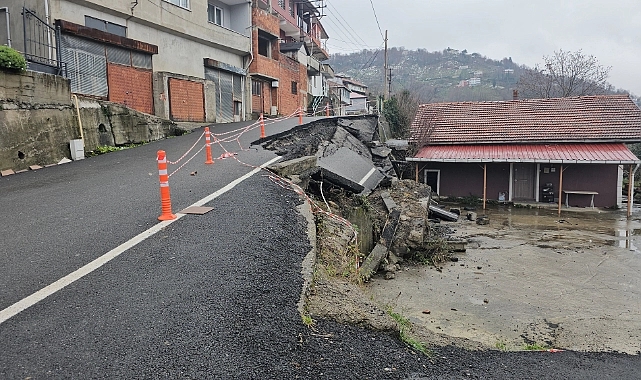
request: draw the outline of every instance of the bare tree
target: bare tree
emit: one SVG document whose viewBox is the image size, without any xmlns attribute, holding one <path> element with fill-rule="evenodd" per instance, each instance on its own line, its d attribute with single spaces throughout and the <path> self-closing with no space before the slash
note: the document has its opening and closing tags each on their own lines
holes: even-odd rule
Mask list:
<svg viewBox="0 0 641 380">
<path fill-rule="evenodd" d="M 544 63 L 542 67 L 538 65 L 533 69 L 526 69 L 519 80 L 518 87 L 522 95 L 526 97 L 547 98 L 606 94 L 611 87 L 607 81 L 611 68 L 600 65 L 598 60 L 593 55 L 586 55 L 580 50 L 573 52 L 558 50 L 551 56 L 543 56 Z"/>
</svg>

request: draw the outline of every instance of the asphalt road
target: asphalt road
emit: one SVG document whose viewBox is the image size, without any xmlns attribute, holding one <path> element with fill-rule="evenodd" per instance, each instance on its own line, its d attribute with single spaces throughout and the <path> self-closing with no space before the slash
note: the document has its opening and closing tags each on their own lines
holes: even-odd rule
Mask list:
<svg viewBox="0 0 641 380">
<path fill-rule="evenodd" d="M 303 379 L 496 378 L 639 378 L 641 371 L 640 357 L 616 354 L 467 352 L 453 347 L 434 350 L 430 358 L 414 353 L 390 333 L 374 332 L 321 320 L 313 330 L 304 326 L 295 306 L 302 288 L 301 263 L 310 248 L 304 220 L 298 213 L 299 196 L 274 184 L 259 172 L 206 204 L 215 210 L 200 216 L 186 215 L 85 276 L 0 323 L 0 379 L 51 378 L 138 378 Z M 87 264 L 148 229 L 157 228 L 160 211 L 156 151 L 163 148 L 173 161 L 191 146 L 201 131 L 191 134 L 51 168 L 0 178 L 0 215 L 2 222 L 0 245 L 0 314 L 21 300 Z M 230 158 L 205 166 L 203 153 L 170 178 L 173 208 L 176 212 L 211 194 L 253 170 Z M 239 160 L 257 166 L 276 157 L 270 152 L 254 149 L 238 153 Z M 267 134 L 277 133 L 297 123 L 293 121 L 268 128 Z M 257 129 L 240 139 L 244 148 L 259 136 Z M 216 134 L 235 128 L 239 124 L 214 127 Z M 214 157 L 223 153 L 219 148 L 214 148 Z"/>
</svg>

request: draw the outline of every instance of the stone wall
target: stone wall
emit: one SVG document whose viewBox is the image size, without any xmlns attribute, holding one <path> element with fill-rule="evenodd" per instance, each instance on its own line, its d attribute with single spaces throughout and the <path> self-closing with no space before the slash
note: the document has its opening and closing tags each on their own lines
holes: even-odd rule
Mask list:
<svg viewBox="0 0 641 380">
<path fill-rule="evenodd" d="M 0 170 L 23 170 L 32 165 L 43 166 L 59 162 L 63 158 L 70 158 L 69 140 L 81 138 L 77 115 L 70 91 L 68 80 L 58 76 L 28 71 L 22 74 L 0 72 Z M 99 146 L 116 146 L 158 140 L 171 135 L 179 134 L 176 124 L 158 117 L 136 111 L 120 104 L 79 97 L 80 113 L 85 143 L 85 153 Z"/>
</svg>

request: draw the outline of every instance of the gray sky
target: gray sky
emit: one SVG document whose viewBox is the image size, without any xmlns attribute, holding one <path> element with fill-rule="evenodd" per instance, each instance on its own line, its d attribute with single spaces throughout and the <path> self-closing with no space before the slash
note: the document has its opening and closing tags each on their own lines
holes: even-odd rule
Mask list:
<svg viewBox="0 0 641 380">
<path fill-rule="evenodd" d="M 388 30 L 388 47 L 403 47 L 413 50 L 423 47 L 429 51 L 439 51 L 449 47 L 460 50 L 466 49 L 470 54 L 475 52 L 497 60 L 510 56 L 515 63 L 531 66 L 542 62 L 542 57 L 560 49 L 572 51 L 582 49 L 584 54 L 595 56 L 603 66 L 612 66 L 609 82 L 617 88 L 623 88 L 641 97 L 641 0 L 531 0 L 370 0 L 325 0 L 327 7 L 322 22 L 329 35 L 328 48 L 330 53 L 346 53 L 366 48 L 374 49 L 380 47 L 383 41 L 372 10 L 372 2 L 382 31 Z"/>
</svg>

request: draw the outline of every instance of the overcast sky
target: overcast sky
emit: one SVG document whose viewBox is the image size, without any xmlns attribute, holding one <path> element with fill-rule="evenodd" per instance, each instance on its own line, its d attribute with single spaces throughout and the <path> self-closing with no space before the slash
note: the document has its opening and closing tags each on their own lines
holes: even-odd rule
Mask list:
<svg viewBox="0 0 641 380">
<path fill-rule="evenodd" d="M 383 40 L 380 34 L 388 30 L 388 47 L 403 47 L 413 50 L 423 47 L 429 51 L 440 51 L 448 47 L 478 53 L 497 60 L 507 57 L 512 57 L 513 62 L 531 67 L 542 62 L 542 57 L 560 49 L 572 51 L 582 49 L 585 54 L 595 56 L 603 66 L 612 66 L 609 82 L 617 88 L 623 88 L 641 97 L 641 0 L 537 0 L 531 1 L 509 0 L 370 0 L 325 0 L 326 6 L 322 22 L 329 35 L 328 48 L 330 53 L 346 53 L 364 48 L 375 49 L 381 47 Z M 380 32 L 372 8 L 372 2 L 380 25 Z"/>
</svg>

